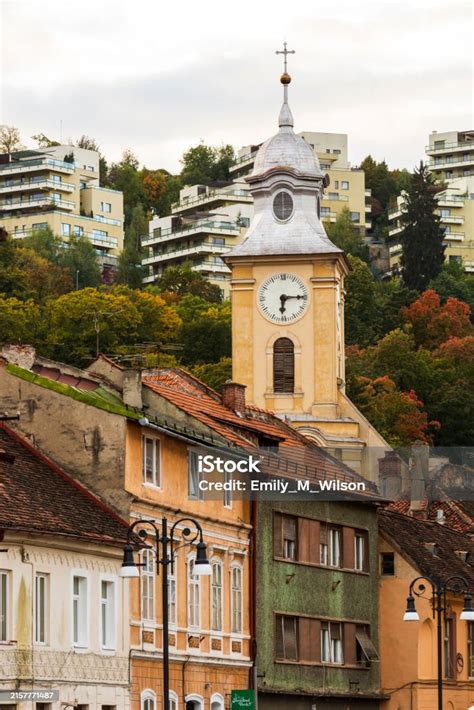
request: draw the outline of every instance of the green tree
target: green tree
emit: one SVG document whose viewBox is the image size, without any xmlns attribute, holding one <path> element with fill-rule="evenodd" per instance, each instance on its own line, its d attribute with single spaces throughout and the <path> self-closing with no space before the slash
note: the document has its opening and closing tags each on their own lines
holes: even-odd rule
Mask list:
<svg viewBox="0 0 474 710">
<path fill-rule="evenodd" d="M 430 281 L 438 276 L 443 265 L 445 248 L 443 244 L 444 230 L 441 225 L 440 217 L 435 212 L 437 205 L 435 195 L 437 190 L 434 178 L 422 161 L 419 168 L 415 170 L 410 186 L 406 193 L 406 207 L 402 218 L 404 230 L 400 235 L 400 242 L 402 246 L 401 263 L 404 283 L 408 287 L 422 291 L 426 289 Z"/>
<path fill-rule="evenodd" d="M 193 270 L 190 262 L 186 262 L 175 267 L 168 267 L 157 281 L 153 288 L 162 293 L 174 294 L 178 299 L 187 294 L 197 296 L 210 303 L 220 303 L 222 300 L 222 293 L 219 287 L 211 283 L 201 274 Z"/>
<path fill-rule="evenodd" d="M 73 282 L 81 288 L 98 286 L 101 282 L 101 271 L 98 260 L 98 256 L 91 242 L 85 236 L 71 236 L 68 243 L 68 247 L 62 251 L 59 261 L 59 265 L 66 268 L 69 272 Z"/>
<path fill-rule="evenodd" d="M 26 283 L 25 294 L 23 297 L 31 298 L 37 303 L 43 303 L 49 298 L 53 298 L 73 290 L 73 282 L 69 270 L 53 263 L 47 259 L 39 255 L 33 250 L 25 247 L 22 245 L 16 248 L 15 259 L 15 264 L 24 276 Z"/>
<path fill-rule="evenodd" d="M 200 144 L 189 149 L 184 153 L 181 162 L 183 166 L 181 173 L 181 179 L 183 184 L 188 185 L 201 184 L 206 185 L 219 180 L 224 181 L 229 180 L 229 169 L 235 160 L 235 153 L 232 146 L 228 145 L 217 148 L 200 143 Z"/>
<path fill-rule="evenodd" d="M 4 124 L 0 125 L 0 153 L 10 153 L 21 150 L 25 147 L 21 143 L 20 133 L 18 128 Z"/>
<path fill-rule="evenodd" d="M 110 291 L 114 295 L 127 297 L 139 313 L 140 319 L 136 332 L 137 342 L 146 343 L 150 342 L 159 346 L 173 342 L 177 339 L 181 323 L 181 319 L 175 308 L 166 304 L 161 296 L 145 291 L 129 288 L 125 286 L 116 286 Z"/>
<path fill-rule="evenodd" d="M 16 298 L 5 298 L 0 295 L 0 343 L 13 342 L 30 343 L 34 343 L 38 325 L 41 321 L 39 307 L 32 300 L 22 301 Z"/>
<path fill-rule="evenodd" d="M 182 321 L 181 327 L 178 334 L 178 341 L 182 346 L 181 360 L 184 365 L 189 366 L 207 363 L 217 363 L 222 357 L 231 357 L 231 308 L 229 300 L 219 304 L 211 304 L 196 296 L 186 295 L 176 304 L 176 310 Z"/>
<path fill-rule="evenodd" d="M 137 204 L 145 204 L 146 199 L 143 188 L 143 182 L 138 170 L 139 165 L 138 160 L 131 151 L 125 150 L 120 161 L 111 165 L 107 175 L 107 181 L 106 186 L 123 192 L 124 198 L 124 205 L 125 227 L 128 226 L 131 220 L 133 209 Z"/>
<path fill-rule="evenodd" d="M 125 228 L 124 243 L 124 247 L 119 257 L 117 279 L 119 283 L 124 284 L 132 288 L 141 288 L 142 284 L 142 280 L 145 272 L 141 262 L 144 256 L 145 252 L 141 245 L 141 238 L 148 234 L 148 222 L 142 206 L 140 203 L 133 208 L 129 225 Z"/>
<path fill-rule="evenodd" d="M 472 315 L 474 312 L 474 275 L 466 272 L 461 264 L 451 262 L 443 264 L 441 271 L 436 278 L 432 279 L 429 284 L 429 290 L 434 290 L 440 297 L 441 303 L 445 303 L 449 297 L 453 297 L 466 303 L 470 306 Z"/>
<path fill-rule="evenodd" d="M 377 285 L 374 277 L 367 264 L 358 257 L 349 255 L 349 260 L 352 268 L 346 279 L 345 318 L 345 331 L 346 343 L 350 345 L 354 344 L 365 346 L 374 342 L 378 334 L 380 314 L 379 305 L 377 301 Z"/>
<path fill-rule="evenodd" d="M 8 234 L 4 228 L 0 227 L 0 294 L 7 296 L 14 296 L 19 298 L 23 298 L 27 292 L 28 287 L 26 275 L 16 264 L 16 247 L 13 240 Z"/>
<path fill-rule="evenodd" d="M 224 384 L 228 380 L 232 378 L 232 361 L 230 357 L 223 357 L 216 363 L 209 363 L 198 365 L 191 369 L 192 374 L 217 392 L 221 392 Z"/>
<path fill-rule="evenodd" d="M 369 252 L 367 244 L 351 220 L 349 208 L 344 207 L 338 216 L 335 223 L 326 223 L 326 230 L 329 238 L 335 245 L 344 250 L 345 254 L 350 254 L 361 259 L 367 263 L 369 260 Z"/>
<path fill-rule="evenodd" d="M 64 245 L 60 237 L 56 236 L 50 227 L 46 226 L 44 228 L 33 230 L 31 234 L 22 240 L 22 246 L 32 250 L 39 256 L 54 264 L 60 263 L 62 253 L 64 249 Z"/>
</svg>

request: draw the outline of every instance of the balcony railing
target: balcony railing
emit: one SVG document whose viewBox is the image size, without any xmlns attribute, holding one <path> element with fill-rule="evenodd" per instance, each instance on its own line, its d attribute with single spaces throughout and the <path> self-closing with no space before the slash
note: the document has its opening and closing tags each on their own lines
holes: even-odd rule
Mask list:
<svg viewBox="0 0 474 710">
<path fill-rule="evenodd" d="M 436 168 L 443 168 L 447 166 L 454 167 L 465 166 L 474 163 L 474 153 L 468 155 L 468 157 L 462 156 L 462 160 L 460 156 L 453 157 L 449 157 L 444 160 L 430 160 L 427 164 L 431 169 Z"/>
<path fill-rule="evenodd" d="M 192 233 L 206 232 L 215 233 L 221 233 L 235 235 L 240 234 L 240 226 L 230 222 L 216 221 L 199 221 L 176 230 L 168 229 L 162 229 L 159 236 L 142 237 L 142 246 L 149 246 L 153 244 L 157 244 L 174 240 Z"/>
<path fill-rule="evenodd" d="M 38 189 L 55 189 L 59 191 L 73 192 L 76 189 L 74 184 L 61 181 L 57 182 L 49 179 L 42 179 L 38 180 L 31 180 L 26 183 L 20 180 L 16 180 L 3 183 L 0 183 L 0 193 L 4 194 L 5 193 L 31 190 Z"/>
<path fill-rule="evenodd" d="M 104 245 L 115 249 L 118 245 L 118 241 L 116 238 L 107 236 L 93 234 L 93 233 L 88 231 L 84 231 L 79 234 L 75 234 L 72 236 L 83 236 L 90 240 L 93 243 L 97 243 L 102 246 Z M 14 239 L 22 239 L 30 236 L 34 234 L 37 230 L 29 229 L 24 230 L 20 230 L 12 232 L 11 235 Z M 64 241 L 64 236 L 62 238 Z"/>
<path fill-rule="evenodd" d="M 0 210 L 6 211 L 22 209 L 35 208 L 47 206 L 52 207 L 61 207 L 65 209 L 74 209 L 75 205 L 75 202 L 67 200 L 59 200 L 53 199 L 49 196 L 42 196 L 38 198 L 27 200 L 18 200 L 0 203 Z"/>
<path fill-rule="evenodd" d="M 57 160 L 44 158 L 35 159 L 26 161 L 19 161 L 2 164 L 0 164 L 0 173 L 12 172 L 17 173 L 39 169 L 49 168 L 64 171 L 72 174 L 75 170 L 75 165 L 76 164 Z"/>
<path fill-rule="evenodd" d="M 202 242 L 202 243 L 184 247 L 179 247 L 168 252 L 153 255 L 142 260 L 142 264 L 145 265 L 162 262 L 195 254 L 221 254 L 229 250 L 229 245 L 217 245 L 211 242 Z"/>
<path fill-rule="evenodd" d="M 230 169 L 232 170 L 234 168 L 244 163 L 248 162 L 252 160 L 257 156 L 258 150 L 246 154 L 238 158 L 233 164 Z"/>
<path fill-rule="evenodd" d="M 439 215 L 441 218 L 441 222 L 447 224 L 463 224 L 464 222 L 464 216 L 444 215 Z"/>
<path fill-rule="evenodd" d="M 227 200 L 236 201 L 234 200 L 251 202 L 253 199 L 249 191 L 245 190 L 235 190 L 231 192 L 227 192 L 220 190 L 222 191 L 213 191 L 191 199 L 172 204 L 172 210 L 175 212 L 179 210 L 184 210 L 191 206 L 204 203 L 204 202 L 223 201 Z"/>
<path fill-rule="evenodd" d="M 470 141 L 466 142 L 456 142 L 446 143 L 442 146 L 437 147 L 434 145 L 428 145 L 425 147 L 425 151 L 427 154 L 434 153 L 441 153 L 446 152 L 450 150 L 474 150 L 474 141 Z"/>
<path fill-rule="evenodd" d="M 330 193 L 322 195 L 322 200 L 333 201 L 342 201 L 346 202 L 349 201 L 349 197 L 346 195 L 342 195 L 334 193 L 335 194 L 328 194 Z"/>
<path fill-rule="evenodd" d="M 450 241 L 464 241 L 465 233 L 463 232 L 451 232 L 445 231 L 444 235 L 444 239 Z"/>
</svg>

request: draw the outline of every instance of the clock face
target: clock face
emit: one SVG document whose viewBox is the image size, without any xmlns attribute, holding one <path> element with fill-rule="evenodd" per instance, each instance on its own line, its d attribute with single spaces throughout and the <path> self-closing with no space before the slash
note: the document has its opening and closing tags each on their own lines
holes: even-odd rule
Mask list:
<svg viewBox="0 0 474 710">
<path fill-rule="evenodd" d="M 287 273 L 279 273 L 273 275 L 265 280 L 261 285 L 258 291 L 257 300 L 259 308 L 264 317 L 273 322 L 282 324 L 291 323 L 299 319 L 305 312 L 308 304 L 309 298 L 308 290 L 303 280 L 295 275 Z"/>
</svg>

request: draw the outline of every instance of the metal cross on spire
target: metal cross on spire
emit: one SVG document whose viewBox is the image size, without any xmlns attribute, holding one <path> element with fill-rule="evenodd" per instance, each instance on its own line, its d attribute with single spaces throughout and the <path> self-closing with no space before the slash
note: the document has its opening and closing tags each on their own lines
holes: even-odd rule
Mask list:
<svg viewBox="0 0 474 710">
<path fill-rule="evenodd" d="M 284 48 L 283 50 L 277 50 L 276 52 L 277 56 L 279 54 L 283 54 L 284 56 L 284 72 L 286 75 L 287 71 L 287 55 L 290 54 L 296 54 L 295 50 L 288 50 L 287 48 L 287 44 L 286 40 L 283 44 Z"/>
</svg>

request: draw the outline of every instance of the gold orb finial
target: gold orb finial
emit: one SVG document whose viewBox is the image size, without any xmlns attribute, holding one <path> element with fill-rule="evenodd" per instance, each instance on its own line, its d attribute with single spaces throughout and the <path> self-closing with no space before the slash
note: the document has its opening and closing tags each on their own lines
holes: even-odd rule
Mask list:
<svg viewBox="0 0 474 710">
<path fill-rule="evenodd" d="M 281 84 L 284 85 L 289 85 L 291 82 L 291 76 L 286 72 L 285 72 L 281 75 L 280 80 Z"/>
</svg>

